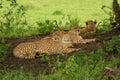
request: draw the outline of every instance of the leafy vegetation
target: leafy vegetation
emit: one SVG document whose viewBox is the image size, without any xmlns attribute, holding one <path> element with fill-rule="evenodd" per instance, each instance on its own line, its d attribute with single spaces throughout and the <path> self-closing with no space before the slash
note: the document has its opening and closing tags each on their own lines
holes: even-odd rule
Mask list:
<svg viewBox="0 0 120 80">
<path fill-rule="evenodd" d="M 0 21 L 0 38 L 2 39 L 0 39 L 2 43 L 4 43 L 6 38 L 7 38 L 11 37 L 16 36 L 17 33 L 14 32 L 18 31 L 16 32 L 18 32 L 19 29 L 22 29 L 23 26 L 24 28 L 27 23 L 24 16 L 25 12 L 24 7 L 17 4 L 16 1 L 17 0 L 4 0 L 6 1 L 2 1 L 1 4 L 0 13 L 1 11 L 1 15 L 0 18 L 1 16 Z M 19 32 L 18 34 L 20 34 Z M 5 5 L 6 4 L 8 5 Z"/>
<path fill-rule="evenodd" d="M 0 44 L 0 62 L 4 62 L 6 58 L 6 55 L 8 48 L 12 45 L 8 44 L 4 44 L 6 45 Z"/>
<path fill-rule="evenodd" d="M 54 31 L 57 27 L 57 24 L 56 26 L 55 21 L 47 20 L 44 21 L 46 22 L 39 22 L 41 21 L 37 22 L 38 26 L 38 28 L 37 28 L 40 34 L 49 34 Z M 58 28 L 59 30 L 59 27 Z"/>
<path fill-rule="evenodd" d="M 48 55 L 42 55 L 42 58 L 39 59 L 43 62 L 50 62 L 50 59 Z"/>
<path fill-rule="evenodd" d="M 115 50 L 116 50 L 119 55 L 120 55 L 120 42 L 119 44 L 120 40 L 120 36 L 115 36 L 111 38 L 113 39 L 107 42 L 108 47 L 107 45 L 107 51 L 110 51 L 108 52 Z"/>
<path fill-rule="evenodd" d="M 67 59 L 65 61 L 61 61 L 58 59 L 54 65 L 53 63 L 53 71 L 52 73 L 54 74 L 45 75 L 44 73 L 40 73 L 39 75 L 35 77 L 34 77 L 31 72 L 31 74 L 28 75 L 30 76 L 25 76 L 25 73 L 23 68 L 22 67 L 20 71 L 12 72 L 8 72 L 4 75 L 1 77 L 3 77 L 2 80 L 10 80 L 8 79 L 16 80 L 16 78 L 19 78 L 21 80 L 33 80 L 31 79 L 36 80 L 51 80 L 55 79 L 59 80 L 63 79 L 62 80 L 70 79 L 68 80 L 78 80 L 76 79 L 81 80 L 81 79 L 86 80 L 99 80 L 100 78 L 101 73 L 102 75 L 102 70 L 106 67 L 117 67 L 115 66 L 119 63 L 120 64 L 119 56 L 118 58 L 112 57 L 111 56 L 110 60 L 107 60 L 107 63 L 105 57 L 110 55 L 106 53 L 108 52 L 103 51 L 103 49 L 98 49 L 98 50 L 94 52 L 90 52 L 90 53 L 91 54 L 87 55 L 83 52 L 81 51 L 76 53 L 72 56 L 71 56 Z M 106 80 L 105 76 L 103 80 Z M 48 57 L 46 57 L 47 61 L 48 59 Z M 119 75 L 118 77 L 120 78 Z M 63 56 L 65 56 L 64 54 Z M 45 60 L 45 56 L 44 59 Z"/>
<path fill-rule="evenodd" d="M 104 19 L 99 23 L 98 24 L 98 31 L 100 31 L 100 33 L 105 33 L 112 30 L 113 29 L 111 24 L 115 21 L 114 18 L 115 18 L 114 15 L 112 8 L 108 6 L 104 5 L 103 5 L 101 9 L 105 12 L 106 15 L 107 13 L 108 17 Z"/>
</svg>

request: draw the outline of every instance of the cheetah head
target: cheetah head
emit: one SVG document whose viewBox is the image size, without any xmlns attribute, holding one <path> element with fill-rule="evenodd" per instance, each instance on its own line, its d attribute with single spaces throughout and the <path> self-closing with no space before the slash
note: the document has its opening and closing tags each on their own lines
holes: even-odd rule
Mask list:
<svg viewBox="0 0 120 80">
<path fill-rule="evenodd" d="M 90 20 L 86 21 L 86 26 L 95 26 L 97 22 L 95 21 Z"/>
<path fill-rule="evenodd" d="M 62 43 L 73 43 L 71 38 L 69 34 L 68 35 L 67 33 L 63 35 L 62 39 Z"/>
<path fill-rule="evenodd" d="M 79 35 L 80 33 L 80 27 L 78 26 L 74 26 L 70 27 L 70 30 L 69 31 L 76 35 Z"/>
<path fill-rule="evenodd" d="M 56 31 L 52 33 L 52 39 L 55 41 L 61 41 L 63 36 L 63 34 L 66 34 L 64 33 L 66 32 L 62 31 L 58 30 L 60 31 Z"/>
</svg>

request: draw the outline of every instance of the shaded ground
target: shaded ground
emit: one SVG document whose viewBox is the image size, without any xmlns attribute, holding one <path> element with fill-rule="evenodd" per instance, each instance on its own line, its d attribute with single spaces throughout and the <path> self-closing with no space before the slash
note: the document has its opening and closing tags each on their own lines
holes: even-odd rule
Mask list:
<svg viewBox="0 0 120 80">
<path fill-rule="evenodd" d="M 19 70 L 21 67 L 22 66 L 27 73 L 32 72 L 36 74 L 38 74 L 40 72 L 44 72 L 44 70 L 46 74 L 52 73 L 51 72 L 51 67 L 47 62 L 43 62 L 39 59 L 41 58 L 29 60 L 24 59 L 20 59 L 16 58 L 12 55 L 12 51 L 14 47 L 18 45 L 19 43 L 32 41 L 36 41 L 46 36 L 38 35 L 33 35 L 28 37 L 22 38 L 18 38 L 10 39 L 6 42 L 9 43 L 13 44 L 12 45 L 11 49 L 10 47 L 7 54 L 7 59 L 4 61 L 6 62 L 0 63 L 0 67 L 1 69 L 12 70 Z M 102 43 L 100 44 L 104 47 L 106 46 L 103 43 L 103 41 L 106 41 L 111 39 L 113 37 L 111 36 L 118 35 L 120 34 L 120 31 L 116 30 L 112 30 L 114 31 L 111 31 L 105 34 L 98 34 L 95 36 L 98 40 L 99 38 L 99 41 L 93 43 L 81 45 L 81 44 L 75 46 L 80 47 L 86 52 L 86 53 L 95 50 L 93 51 L 97 50 L 98 43 Z M 54 55 L 50 56 L 50 62 L 53 63 L 55 62 L 58 57 L 59 56 L 57 55 Z M 61 60 L 65 60 L 68 57 L 74 53 L 71 53 L 71 54 L 64 56 L 65 57 L 61 56 L 59 57 Z"/>
</svg>

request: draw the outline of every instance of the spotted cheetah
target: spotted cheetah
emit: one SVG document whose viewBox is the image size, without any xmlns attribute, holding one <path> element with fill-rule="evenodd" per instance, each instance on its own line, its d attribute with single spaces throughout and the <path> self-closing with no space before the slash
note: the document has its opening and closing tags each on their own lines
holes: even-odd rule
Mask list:
<svg viewBox="0 0 120 80">
<path fill-rule="evenodd" d="M 52 35 L 55 35 L 49 38 L 43 39 L 34 43 L 37 44 L 37 52 L 42 53 L 44 53 L 50 55 L 63 52 L 66 53 L 70 53 L 71 52 L 81 50 L 79 48 L 75 49 L 77 48 L 70 48 L 73 46 L 72 41 L 70 37 L 66 32 L 62 31 L 63 32 L 59 31 L 54 32 Z"/>
<path fill-rule="evenodd" d="M 97 40 L 95 39 L 83 39 L 82 36 L 78 35 L 81 33 L 81 30 L 79 26 L 72 26 L 68 32 L 68 33 L 70 36 L 73 42 L 73 43 L 77 44 L 78 43 L 84 44 L 94 42 Z"/>
<path fill-rule="evenodd" d="M 96 21 L 95 21 L 90 20 L 86 21 L 86 27 L 81 29 L 80 30 L 80 34 L 79 35 L 83 37 L 84 36 L 88 33 L 91 35 L 95 35 L 96 33 Z"/>
<path fill-rule="evenodd" d="M 68 33 L 70 36 L 74 44 L 75 43 L 79 43 L 79 41 L 83 39 L 80 35 L 79 37 L 80 31 L 80 27 L 78 26 L 72 26 L 72 28 L 71 26 L 68 32 Z"/>
<path fill-rule="evenodd" d="M 13 55 L 18 58 L 25 59 L 32 59 L 36 57 L 37 55 L 37 58 L 40 54 L 44 53 L 50 55 L 63 52 L 65 53 L 69 53 L 73 51 L 77 51 L 81 49 L 79 48 L 70 48 L 74 45 L 72 45 L 72 41 L 69 35 L 63 31 L 55 31 L 52 35 L 51 37 L 46 37 L 40 40 L 33 42 L 20 43 L 17 47 L 15 47 L 13 51 Z"/>
<path fill-rule="evenodd" d="M 13 55 L 18 58 L 25 59 L 31 59 L 35 58 L 36 54 L 35 55 L 36 51 L 36 45 L 31 42 L 27 42 L 25 43 L 21 43 L 17 46 L 15 47 L 13 51 Z"/>
</svg>

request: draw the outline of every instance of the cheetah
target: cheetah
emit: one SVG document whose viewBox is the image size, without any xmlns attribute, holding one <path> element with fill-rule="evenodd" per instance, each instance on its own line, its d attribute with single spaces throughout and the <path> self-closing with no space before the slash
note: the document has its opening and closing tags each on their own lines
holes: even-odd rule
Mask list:
<svg viewBox="0 0 120 80">
<path fill-rule="evenodd" d="M 95 39 L 83 39 L 82 36 L 78 35 L 81 33 L 81 30 L 79 26 L 72 26 L 68 32 L 68 33 L 70 36 L 73 42 L 73 43 L 77 44 L 78 43 L 84 44 L 94 42 L 97 40 Z"/>
<path fill-rule="evenodd" d="M 37 42 L 41 41 L 41 42 L 43 41 L 43 42 L 46 41 L 47 44 L 47 40 L 49 41 L 50 38 L 52 37 L 46 37 L 41 39 L 42 39 L 34 42 L 26 42 L 26 43 L 21 43 L 19 44 L 13 49 L 13 55 L 18 58 L 21 58 L 21 59 L 34 59 L 34 58 L 39 57 L 39 52 L 37 52 L 36 47 L 38 45 Z M 62 39 L 59 36 L 61 36 L 62 33 L 62 31 L 57 31 L 53 33 L 53 37 L 52 40 L 53 40 L 53 43 L 55 41 L 55 42 Z M 51 44 L 46 46 L 51 46 Z M 48 43 L 49 44 L 49 42 Z M 54 40 L 53 39 L 54 39 Z"/>
<path fill-rule="evenodd" d="M 70 36 L 74 44 L 75 43 L 79 43 L 79 41 L 83 39 L 80 35 L 79 37 L 80 31 L 80 27 L 78 26 L 72 26 L 72 28 L 71 26 L 68 32 L 68 33 Z"/>
<path fill-rule="evenodd" d="M 67 32 L 61 31 L 57 31 L 53 32 L 53 33 L 51 37 L 46 37 L 40 40 L 33 42 L 20 43 L 17 47 L 15 47 L 13 51 L 13 55 L 18 58 L 25 59 L 31 59 L 35 58 L 35 57 L 40 55 L 40 54 L 44 53 L 48 55 L 50 55 L 63 52 L 64 53 L 71 53 L 71 52 L 80 50 L 80 48 L 75 48 L 73 47 L 73 43 L 71 38 L 69 34 Z"/>
<path fill-rule="evenodd" d="M 96 33 L 96 21 L 89 20 L 87 21 L 86 22 L 86 27 L 81 29 L 80 32 L 80 34 L 79 35 L 83 37 L 88 33 L 91 35 L 95 35 Z"/>
<path fill-rule="evenodd" d="M 66 53 L 71 53 L 71 52 L 80 50 L 80 48 L 72 48 L 73 44 L 72 45 L 72 41 L 70 37 L 66 32 L 62 31 L 55 31 L 57 32 L 53 32 L 52 37 L 40 40 L 40 41 L 35 42 L 36 45 L 37 43 L 37 52 L 42 53 L 44 53 L 48 55 L 52 55 L 58 53 L 63 53 L 61 52 Z"/>
<path fill-rule="evenodd" d="M 56 40 L 54 41 L 59 40 L 57 41 L 62 40 L 63 35 L 67 33 L 65 31 L 57 30 L 56 32 L 55 30 L 52 34 L 52 38 Z"/>
<path fill-rule="evenodd" d="M 35 52 L 36 54 L 36 45 L 31 42 L 27 42 L 25 43 L 21 43 L 17 46 L 15 47 L 13 51 L 13 55 L 18 58 L 25 59 L 34 59 L 36 55 Z"/>
</svg>

